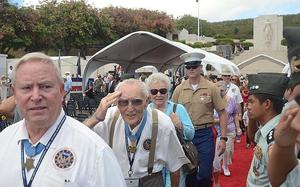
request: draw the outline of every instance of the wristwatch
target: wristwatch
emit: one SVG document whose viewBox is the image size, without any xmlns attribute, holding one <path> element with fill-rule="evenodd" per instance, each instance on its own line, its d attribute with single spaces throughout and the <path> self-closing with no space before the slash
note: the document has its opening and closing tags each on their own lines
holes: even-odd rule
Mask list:
<svg viewBox="0 0 300 187">
<path fill-rule="evenodd" d="M 220 137 L 220 140 L 225 140 L 223 141 L 227 142 L 228 138 L 226 137 Z"/>
</svg>

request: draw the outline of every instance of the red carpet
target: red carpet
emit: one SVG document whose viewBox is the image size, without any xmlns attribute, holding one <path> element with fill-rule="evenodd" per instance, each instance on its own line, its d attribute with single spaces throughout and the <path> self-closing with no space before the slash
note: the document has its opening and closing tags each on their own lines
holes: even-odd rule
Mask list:
<svg viewBox="0 0 300 187">
<path fill-rule="evenodd" d="M 246 185 L 246 181 L 251 162 L 253 155 L 253 148 L 254 146 L 252 144 L 251 148 L 246 149 L 246 141 L 245 136 L 244 134 L 241 138 L 241 143 L 235 143 L 235 150 L 233 160 L 233 165 L 229 166 L 231 174 L 231 176 L 229 177 L 224 176 L 222 172 L 219 178 L 220 183 L 220 187 L 245 187 Z"/>
</svg>

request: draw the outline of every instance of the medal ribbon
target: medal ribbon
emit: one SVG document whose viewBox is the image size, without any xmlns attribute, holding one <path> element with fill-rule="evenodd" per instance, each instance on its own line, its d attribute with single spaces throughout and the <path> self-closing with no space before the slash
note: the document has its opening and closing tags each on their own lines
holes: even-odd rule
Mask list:
<svg viewBox="0 0 300 187">
<path fill-rule="evenodd" d="M 32 145 L 27 138 L 26 140 L 22 140 L 24 146 L 25 152 L 29 157 L 33 157 L 40 154 L 43 150 L 45 147 L 42 143 L 38 143 L 37 146 L 32 146 Z"/>
<path fill-rule="evenodd" d="M 47 143 L 45 148 L 42 153 L 41 157 L 39 159 L 36 167 L 35 167 L 31 177 L 29 183 L 27 183 L 26 172 L 25 174 L 24 156 L 24 145 L 22 140 L 21 144 L 21 159 L 22 175 L 23 183 L 24 187 L 31 187 L 32 183 L 37 172 L 40 166 L 43 159 L 50 147 L 50 146 L 56 137 L 66 119 L 66 115 L 64 115 L 56 129 Z"/>
<path fill-rule="evenodd" d="M 128 141 L 128 137 L 132 143 L 132 141 L 134 141 L 136 142 L 136 146 L 137 146 L 141 135 L 147 120 L 147 110 L 144 110 L 143 119 L 139 128 L 137 132 L 133 135 L 131 131 L 129 129 L 129 125 L 125 123 L 125 136 L 126 148 L 129 162 L 130 168 L 128 172 L 130 177 L 131 177 L 132 171 L 132 167 L 135 157 L 135 153 L 137 152 L 134 152 L 132 157 L 131 159 L 130 153 Z"/>
</svg>

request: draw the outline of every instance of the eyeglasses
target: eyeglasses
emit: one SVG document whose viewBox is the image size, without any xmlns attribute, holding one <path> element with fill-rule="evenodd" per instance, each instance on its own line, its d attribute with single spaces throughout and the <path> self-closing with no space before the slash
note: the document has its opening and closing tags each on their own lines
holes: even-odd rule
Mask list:
<svg viewBox="0 0 300 187">
<path fill-rule="evenodd" d="M 119 99 L 117 103 L 119 105 L 117 106 L 123 107 L 127 107 L 129 104 L 130 102 L 132 106 L 139 106 L 143 104 L 143 100 L 141 99 L 135 99 L 129 100 Z"/>
<path fill-rule="evenodd" d="M 232 75 L 221 75 L 225 77 L 230 77 Z"/>
<path fill-rule="evenodd" d="M 237 81 L 237 79 L 231 79 L 231 81 Z"/>
<path fill-rule="evenodd" d="M 193 66 L 188 65 L 184 67 L 189 70 L 190 69 L 195 69 L 199 67 L 198 65 L 194 66 Z"/>
<path fill-rule="evenodd" d="M 158 91 L 160 94 L 166 94 L 168 90 L 165 88 L 161 88 L 163 89 L 151 89 L 150 92 L 152 95 L 157 95 Z"/>
</svg>

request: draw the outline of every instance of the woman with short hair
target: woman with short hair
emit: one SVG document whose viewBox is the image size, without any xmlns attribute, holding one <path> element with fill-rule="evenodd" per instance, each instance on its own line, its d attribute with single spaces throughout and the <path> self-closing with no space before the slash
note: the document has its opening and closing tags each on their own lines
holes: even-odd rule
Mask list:
<svg viewBox="0 0 300 187">
<path fill-rule="evenodd" d="M 170 117 L 174 125 L 177 130 L 183 130 L 184 139 L 190 141 L 193 139 L 195 131 L 191 120 L 184 106 L 180 104 L 176 104 L 176 111 L 174 114 L 173 109 L 174 103 L 168 99 L 171 87 L 171 83 L 170 82 L 169 77 L 162 73 L 154 73 L 148 77 L 146 81 L 146 84 L 149 90 L 151 103 L 148 106 L 152 108 L 155 108 L 163 112 Z M 164 168 L 165 187 L 170 187 L 171 185 L 170 178 L 170 174 L 168 170 Z M 186 174 L 181 168 L 180 175 L 180 187 L 186 187 L 185 182 Z"/>
</svg>

